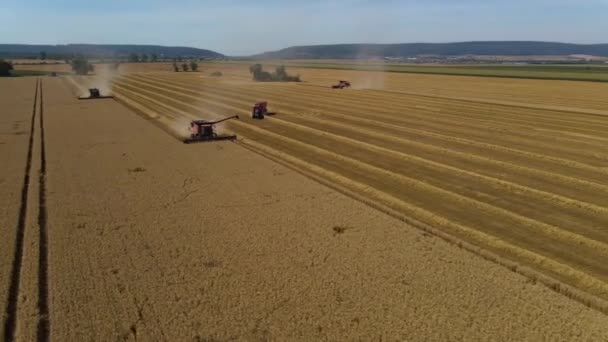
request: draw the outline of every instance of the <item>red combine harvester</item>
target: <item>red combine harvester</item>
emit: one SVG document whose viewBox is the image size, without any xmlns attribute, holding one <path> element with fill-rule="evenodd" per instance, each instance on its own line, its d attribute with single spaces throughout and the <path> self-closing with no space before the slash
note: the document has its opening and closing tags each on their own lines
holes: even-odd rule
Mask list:
<svg viewBox="0 0 608 342">
<path fill-rule="evenodd" d="M 214 125 L 234 118 L 239 119 L 239 115 L 236 115 L 216 121 L 195 120 L 190 123 L 190 130 L 191 134 L 189 138 L 185 139 L 183 142 L 187 144 L 201 142 L 205 142 L 223 140 L 232 140 L 236 139 L 236 135 L 218 135 L 214 130 Z"/>
<path fill-rule="evenodd" d="M 272 112 L 268 112 L 267 105 L 268 105 L 266 101 L 261 102 L 255 103 L 252 109 L 252 118 L 255 119 L 263 119 L 267 115 L 272 115 L 276 114 Z"/>
<path fill-rule="evenodd" d="M 350 81 L 340 80 L 338 84 L 332 85 L 332 89 L 339 89 L 350 88 L 351 86 Z"/>
<path fill-rule="evenodd" d="M 77 99 L 81 100 L 98 99 L 102 99 L 113 98 L 113 96 L 108 96 L 110 95 L 104 96 L 102 96 L 98 88 L 92 88 L 88 90 L 90 94 L 88 97 L 80 97 Z"/>
</svg>

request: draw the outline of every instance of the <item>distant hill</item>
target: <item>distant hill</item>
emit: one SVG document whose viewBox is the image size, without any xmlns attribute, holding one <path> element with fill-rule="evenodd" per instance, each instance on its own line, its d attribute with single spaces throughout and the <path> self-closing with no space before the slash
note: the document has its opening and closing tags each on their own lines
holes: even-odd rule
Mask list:
<svg viewBox="0 0 608 342">
<path fill-rule="evenodd" d="M 478 42 L 434 43 L 375 44 L 346 44 L 328 45 L 296 46 L 272 52 L 267 52 L 251 57 L 267 59 L 351 59 L 377 57 L 410 57 L 422 55 L 452 56 L 475 55 L 529 56 L 536 55 L 553 56 L 578 55 L 608 56 L 608 44 L 578 44 L 523 41 L 480 41 Z"/>
<path fill-rule="evenodd" d="M 219 58 L 224 57 L 222 54 L 209 50 L 187 47 L 172 47 L 152 45 L 109 45 L 87 44 L 47 45 L 4 44 L 0 44 L 0 58 L 37 58 L 42 51 L 46 52 L 48 59 L 63 59 L 75 54 L 83 54 L 88 57 L 93 58 L 123 58 L 135 53 L 139 55 L 144 54 L 156 54 L 165 58 L 170 58 L 179 56 L 184 57 L 209 58 Z"/>
</svg>

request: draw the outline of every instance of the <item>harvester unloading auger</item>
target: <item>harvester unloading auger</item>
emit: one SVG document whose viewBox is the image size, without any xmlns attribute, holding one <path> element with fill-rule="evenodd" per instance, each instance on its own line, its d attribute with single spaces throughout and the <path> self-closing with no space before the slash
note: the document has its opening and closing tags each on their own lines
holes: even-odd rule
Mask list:
<svg viewBox="0 0 608 342">
<path fill-rule="evenodd" d="M 217 121 L 195 120 L 191 121 L 189 129 L 191 133 L 189 138 L 185 139 L 183 142 L 187 144 L 191 143 L 204 142 L 223 140 L 232 140 L 236 139 L 236 135 L 218 135 L 214 129 L 214 125 L 234 118 L 239 119 L 239 115 L 235 115 Z"/>
<path fill-rule="evenodd" d="M 90 88 L 92 89 L 88 89 L 90 94 L 88 97 L 86 97 L 82 96 L 77 99 L 81 100 L 98 99 L 104 99 L 111 98 L 115 97 L 110 95 L 102 96 L 101 94 L 99 90 L 100 89 L 94 88 Z"/>
</svg>

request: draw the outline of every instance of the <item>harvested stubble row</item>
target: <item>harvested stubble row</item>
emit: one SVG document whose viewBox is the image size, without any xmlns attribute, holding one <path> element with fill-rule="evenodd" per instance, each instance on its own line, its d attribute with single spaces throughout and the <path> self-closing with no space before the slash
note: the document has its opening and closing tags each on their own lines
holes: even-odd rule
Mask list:
<svg viewBox="0 0 608 342">
<path fill-rule="evenodd" d="M 603 262 L 608 256 L 608 179 L 607 118 L 529 108 L 516 108 L 480 103 L 366 91 L 333 92 L 328 89 L 290 85 L 250 85 L 158 73 L 154 74 L 134 74 L 114 80 L 114 89 L 117 94 L 169 121 L 199 117 L 212 113 L 221 115 L 242 114 L 244 119 L 228 126 L 243 138 L 242 143 L 253 142 L 282 156 L 299 161 L 297 167 L 326 178 L 329 174 L 341 177 L 341 186 L 413 218 L 541 271 L 592 294 L 608 299 L 608 266 Z M 279 115 L 263 122 L 252 122 L 247 116 L 250 104 L 259 99 L 268 100 Z"/>
<path fill-rule="evenodd" d="M 327 86 L 338 79 L 349 79 L 355 84 L 369 84 L 374 87 L 380 86 L 391 91 L 402 92 L 413 92 L 438 96 L 448 96 L 482 98 L 488 100 L 523 102 L 532 104 L 553 106 L 576 107 L 592 109 L 606 110 L 608 103 L 605 96 L 608 87 L 607 83 L 580 82 L 549 80 L 527 80 L 504 78 L 450 76 L 446 75 L 442 76 L 400 73 L 378 73 L 383 70 L 383 66 L 378 66 L 377 71 L 337 70 L 324 70 L 289 67 L 291 72 L 303 75 L 308 84 Z"/>
<path fill-rule="evenodd" d="M 357 119 L 372 117 L 377 117 L 380 121 L 407 125 L 401 128 L 418 128 L 422 130 L 433 132 L 443 132 L 450 136 L 462 135 L 471 138 L 488 136 L 486 130 L 492 130 L 498 140 L 508 146 L 518 143 L 527 142 L 528 150 L 538 151 L 542 152 L 541 156 L 545 156 L 547 152 L 551 153 L 552 149 L 559 148 L 558 156 L 562 155 L 562 150 L 566 150 L 571 154 L 570 158 L 583 158 L 578 155 L 587 155 L 591 158 L 598 158 L 596 149 L 604 152 L 608 151 L 602 139 L 606 139 L 606 130 L 602 127 L 600 122 L 592 121 L 584 128 L 570 127 L 567 132 L 559 131 L 560 138 L 552 134 L 554 127 L 541 126 L 538 122 L 527 122 L 527 126 L 522 124 L 516 126 L 512 129 L 507 130 L 501 117 L 496 116 L 493 121 L 486 114 L 480 123 L 462 123 L 458 120 L 463 120 L 458 111 L 454 111 L 449 103 L 445 105 L 437 111 L 430 111 L 417 104 L 401 105 L 402 101 L 394 101 L 383 99 L 370 110 L 365 110 L 373 103 L 363 96 L 357 96 L 357 99 L 350 99 L 345 103 L 341 97 L 326 100 L 314 97 L 314 93 L 305 93 L 298 89 L 298 93 L 302 93 L 298 99 L 296 92 L 284 93 L 274 87 L 265 91 L 256 88 L 256 95 L 280 100 L 282 96 L 291 96 L 288 104 L 279 103 L 279 108 L 289 109 L 290 104 L 304 104 L 295 108 L 298 114 L 313 114 L 323 115 L 328 114 L 331 110 L 341 112 L 348 110 L 349 116 L 354 116 L 363 112 Z M 158 87 L 168 87 L 172 84 L 170 79 L 159 79 L 148 83 Z M 408 112 L 408 118 L 395 117 L 394 112 L 398 110 L 411 111 L 413 106 L 414 113 Z M 495 109 L 487 106 L 478 110 L 483 117 L 484 110 L 492 110 L 491 114 L 496 115 Z M 596 140 L 587 138 L 590 134 L 605 135 Z M 311 104 L 318 113 L 312 113 L 303 109 L 311 109 Z M 231 89 L 224 89 L 224 94 L 232 96 Z M 599 164 L 607 162 L 605 157 L 599 157 Z M 541 130 L 539 134 L 530 135 L 526 130 L 534 132 Z M 565 140 L 569 142 L 567 146 L 558 145 Z M 563 137 L 566 132 L 567 138 Z M 586 150 L 593 147 L 591 151 Z M 462 109 L 468 111 L 471 109 Z"/>
<path fill-rule="evenodd" d="M 602 110 L 608 109 L 608 102 L 605 95 L 608 90 L 608 83 L 562 81 L 481 77 L 413 74 L 403 73 L 385 73 L 377 72 L 384 70 L 384 66 L 378 64 L 373 71 L 353 70 L 334 70 L 320 69 L 292 66 L 286 63 L 291 73 L 302 75 L 307 84 L 316 85 L 326 87 L 340 79 L 350 80 L 356 86 L 368 86 L 372 88 L 380 87 L 390 91 L 407 93 L 412 92 L 435 96 L 458 97 L 469 97 L 483 99 L 491 101 L 508 101 L 539 105 L 571 107 Z M 225 74 L 231 73 L 245 79 L 250 77 L 247 69 L 244 64 L 207 63 L 204 67 L 223 69 Z M 269 69 L 286 62 L 276 62 L 265 65 Z M 316 63 L 303 63 L 315 67 Z M 369 67 L 363 64 L 363 68 Z"/>
</svg>

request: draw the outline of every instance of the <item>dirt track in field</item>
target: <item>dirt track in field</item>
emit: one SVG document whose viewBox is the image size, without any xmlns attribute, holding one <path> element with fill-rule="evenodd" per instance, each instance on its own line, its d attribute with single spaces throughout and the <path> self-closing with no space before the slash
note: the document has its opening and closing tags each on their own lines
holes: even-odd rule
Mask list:
<svg viewBox="0 0 608 342">
<path fill-rule="evenodd" d="M 605 190 L 602 118 L 568 114 L 556 120 L 553 112 L 533 109 L 515 112 L 511 109 L 449 100 L 425 101 L 419 97 L 361 91 L 331 92 L 322 88 L 291 85 L 250 85 L 235 76 L 224 81 L 167 73 L 142 73 L 116 78 L 114 91 L 121 101 L 137 111 L 139 116 L 112 100 L 77 101 L 69 87 L 91 85 L 91 79 L 43 78 L 44 124 L 44 136 L 34 135 L 34 188 L 29 196 L 28 225 L 20 285 L 15 336 L 20 340 L 34 340 L 40 322 L 50 321 L 50 340 L 393 340 L 398 339 L 599 340 L 608 334 L 607 316 L 563 295 L 570 290 L 552 290 L 529 277 L 489 261 L 412 226 L 395 217 L 432 225 L 433 234 L 449 233 L 567 281 L 580 277 L 579 287 L 589 292 L 604 288 L 606 273 L 596 258 L 604 256 Z M 200 115 L 243 114 L 242 120 L 227 127 L 243 138 L 237 143 L 183 145 L 169 134 Z M 279 114 L 262 122 L 252 122 L 246 115 L 253 100 L 266 98 Z M 22 184 L 28 140 L 11 142 L 10 150 L 22 155 L 10 175 Z M 15 203 L 7 213 L 16 223 L 5 227 L 10 235 L 15 232 L 19 208 Z M 43 184 L 37 181 L 43 155 L 47 167 Z M 29 83 L 30 112 L 22 114 L 31 120 L 34 83 Z M 572 144 L 555 144 L 558 135 L 566 135 Z M 45 207 L 49 219 L 41 225 L 39 209 Z M 8 269 L 2 268 L 0 275 L 8 285 Z M 44 244 L 48 247 L 48 269 L 44 262 Z M 42 289 L 48 279 L 48 298 Z M 493 109 L 502 119 L 488 114 Z M 47 227 L 48 237 L 38 232 Z"/>
<path fill-rule="evenodd" d="M 33 134 L 35 129 L 39 88 L 36 78 L 23 78 L 14 80 L 6 79 L 0 79 L 0 101 L 2 108 L 0 119 L 0 156 L 2 156 L 2 172 L 0 176 L 0 206 L 1 210 L 0 221 L 0 261 L 0 303 L 2 311 L 2 340 L 7 340 L 13 334 L 17 327 L 16 309 L 20 300 L 19 295 L 20 280 L 22 276 L 22 265 L 29 260 L 23 256 L 28 253 L 31 246 L 25 242 L 27 233 L 34 227 L 32 221 L 27 218 L 28 207 L 35 206 L 35 201 L 28 201 L 28 194 L 35 191 L 37 179 L 32 167 L 36 162 L 34 154 L 34 138 Z M 23 275 L 23 278 L 30 280 L 35 280 Z"/>
</svg>

